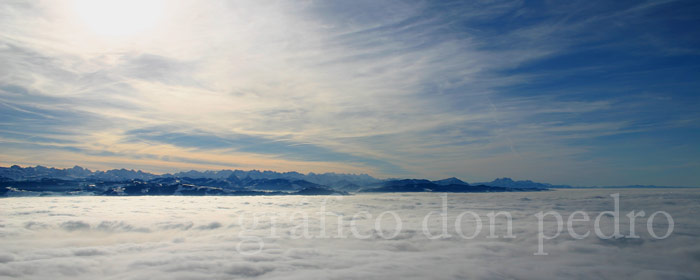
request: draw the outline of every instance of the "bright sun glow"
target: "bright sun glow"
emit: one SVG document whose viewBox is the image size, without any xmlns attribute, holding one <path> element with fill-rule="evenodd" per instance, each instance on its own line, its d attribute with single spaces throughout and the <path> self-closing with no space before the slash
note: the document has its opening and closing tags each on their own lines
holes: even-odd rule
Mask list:
<svg viewBox="0 0 700 280">
<path fill-rule="evenodd" d="M 75 9 L 80 19 L 96 33 L 103 36 L 128 36 L 143 32 L 154 27 L 161 16 L 162 10 L 162 2 L 153 0 L 79 0 L 75 2 Z"/>
</svg>

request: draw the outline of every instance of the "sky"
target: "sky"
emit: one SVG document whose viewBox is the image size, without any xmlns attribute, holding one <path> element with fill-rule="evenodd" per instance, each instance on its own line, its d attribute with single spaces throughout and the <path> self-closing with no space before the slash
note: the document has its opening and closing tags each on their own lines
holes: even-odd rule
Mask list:
<svg viewBox="0 0 700 280">
<path fill-rule="evenodd" d="M 417 177 L 435 179 L 455 176 L 473 183 L 503 177 L 573 185 L 700 185 L 700 1 L 206 1 L 123 1 L 1 1 L 0 13 L 0 165 L 82 166 L 93 169 L 130 168 L 159 173 L 187 170 L 250 169 L 309 172 L 365 173 L 378 177 Z"/>
</svg>

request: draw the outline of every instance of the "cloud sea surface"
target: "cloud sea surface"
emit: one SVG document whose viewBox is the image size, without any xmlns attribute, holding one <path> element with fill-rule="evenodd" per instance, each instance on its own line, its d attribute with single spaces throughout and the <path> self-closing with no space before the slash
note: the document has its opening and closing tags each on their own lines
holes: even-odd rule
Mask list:
<svg viewBox="0 0 700 280">
<path fill-rule="evenodd" d="M 597 190 L 562 190 L 532 193 L 447 194 L 446 198 L 448 238 L 430 239 L 422 230 L 424 218 L 432 212 L 426 223 L 430 234 L 438 235 L 443 227 L 438 213 L 443 209 L 443 198 L 438 194 L 363 194 L 339 197 L 286 196 L 282 197 L 61 197 L 3 198 L 0 204 L 0 279 L 202 279 L 260 278 L 269 279 L 514 279 L 591 279 L 697 279 L 700 275 L 700 189 L 640 189 Z M 591 216 L 591 222 L 574 222 L 576 232 L 592 231 L 588 237 L 577 241 L 563 231 L 558 238 L 543 241 L 548 256 L 536 256 L 538 241 L 538 220 L 534 215 L 541 211 L 558 211 L 566 219 L 573 211 L 585 211 Z M 629 221 L 625 214 L 633 210 L 646 212 L 646 217 L 638 218 L 635 229 L 640 238 L 601 239 L 594 234 L 593 220 L 600 212 L 613 210 L 613 199 L 610 194 L 620 193 L 620 233 L 629 235 Z M 646 231 L 647 219 L 654 211 L 665 211 L 673 217 L 674 229 L 667 239 L 655 239 Z M 466 239 L 457 234 L 454 221 L 463 211 L 472 211 L 482 218 L 483 226 L 476 238 Z M 504 238 L 507 229 L 504 217 L 497 217 L 494 225 L 497 238 L 489 238 L 488 212 L 508 211 L 513 217 L 513 238 Z M 463 215 L 460 228 L 465 236 L 474 233 L 477 223 L 472 215 Z M 666 219 L 657 216 L 653 223 L 658 237 L 669 227 Z M 545 233 L 551 235 L 556 229 L 555 219 L 548 216 L 543 224 Z M 610 216 L 603 216 L 602 230 L 606 235 L 612 232 Z M 304 222 L 308 220 L 308 235 L 304 236 Z M 324 220 L 318 212 L 326 212 Z"/>
</svg>

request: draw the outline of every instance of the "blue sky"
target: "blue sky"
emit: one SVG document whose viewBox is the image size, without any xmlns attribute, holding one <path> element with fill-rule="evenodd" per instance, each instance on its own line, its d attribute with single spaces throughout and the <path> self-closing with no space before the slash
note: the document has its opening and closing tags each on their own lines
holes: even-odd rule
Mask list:
<svg viewBox="0 0 700 280">
<path fill-rule="evenodd" d="M 700 18 L 700 4 L 696 1 L 299 1 L 204 2 L 194 1 L 126 1 L 2 1 L 0 12 L 0 164 L 41 165 L 70 167 L 76 164 L 93 169 L 134 168 L 158 173 L 194 169 L 268 169 L 280 171 L 368 173 L 380 177 L 423 177 L 435 179 L 453 176 L 474 182 L 503 176 L 572 185 L 624 185 L 629 184 L 700 185 Z"/>
</svg>

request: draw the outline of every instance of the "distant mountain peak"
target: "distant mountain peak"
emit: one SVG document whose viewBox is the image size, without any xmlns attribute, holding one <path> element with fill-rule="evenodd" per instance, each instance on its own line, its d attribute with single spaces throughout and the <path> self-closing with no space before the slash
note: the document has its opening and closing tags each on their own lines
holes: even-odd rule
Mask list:
<svg viewBox="0 0 700 280">
<path fill-rule="evenodd" d="M 497 178 L 493 181 L 496 182 L 515 182 L 514 180 L 508 177 L 504 177 L 502 178 Z"/>
<path fill-rule="evenodd" d="M 534 182 L 530 180 L 520 180 L 516 181 L 508 177 L 504 177 L 502 178 L 498 178 L 490 182 L 481 182 L 476 184 L 482 184 L 492 186 L 511 188 L 530 189 L 547 189 L 555 186 L 547 183 L 542 183 Z M 566 187 L 565 185 L 561 187 Z"/>
<path fill-rule="evenodd" d="M 451 177 L 449 178 L 438 180 L 432 182 L 439 185 L 469 185 L 468 183 L 461 180 L 455 177 Z"/>
</svg>

